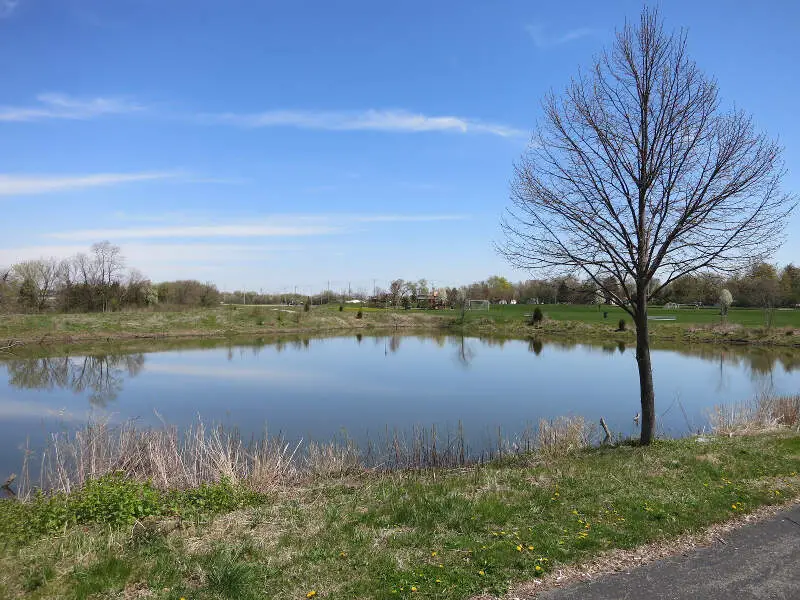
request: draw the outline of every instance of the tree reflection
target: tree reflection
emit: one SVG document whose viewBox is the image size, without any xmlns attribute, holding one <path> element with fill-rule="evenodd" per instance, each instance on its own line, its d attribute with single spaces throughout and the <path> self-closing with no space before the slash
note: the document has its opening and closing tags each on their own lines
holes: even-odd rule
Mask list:
<svg viewBox="0 0 800 600">
<path fill-rule="evenodd" d="M 7 360 L 6 364 L 10 385 L 22 389 L 68 389 L 80 394 L 88 393 L 89 401 L 93 406 L 102 407 L 115 400 L 122 389 L 126 377 L 135 377 L 142 371 L 145 361 L 145 353 L 97 355 L 80 357 L 55 357 Z"/>
<path fill-rule="evenodd" d="M 467 342 L 465 337 L 461 335 L 457 348 L 456 356 L 459 364 L 465 368 L 469 367 L 475 355 L 474 349 Z"/>
<path fill-rule="evenodd" d="M 534 338 L 529 340 L 528 345 L 528 351 L 533 353 L 538 357 L 541 353 L 543 348 L 543 344 L 541 340 L 542 339 Z"/>
</svg>

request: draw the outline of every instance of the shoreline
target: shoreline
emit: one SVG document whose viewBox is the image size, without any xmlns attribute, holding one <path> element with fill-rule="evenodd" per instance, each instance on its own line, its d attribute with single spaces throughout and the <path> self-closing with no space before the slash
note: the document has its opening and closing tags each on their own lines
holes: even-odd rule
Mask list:
<svg viewBox="0 0 800 600">
<path fill-rule="evenodd" d="M 34 497 L 26 501 L 0 500 L 0 592 L 7 598 L 74 596 L 94 576 L 92 592 L 110 595 L 133 589 L 143 597 L 216 597 L 222 593 L 218 582 L 235 578 L 238 598 L 264 597 L 276 589 L 293 598 L 502 598 L 535 588 L 544 589 L 603 570 L 638 562 L 643 552 L 654 559 L 671 548 L 684 549 L 720 532 L 788 505 L 800 494 L 800 436 L 796 430 L 784 429 L 731 437 L 720 435 L 659 441 L 648 448 L 629 444 L 532 452 L 467 467 L 404 470 L 395 472 L 334 470 L 306 479 L 282 481 L 270 479 L 231 481 L 220 471 L 214 483 L 185 487 L 156 487 L 146 480 L 110 474 L 64 494 Z"/>
<path fill-rule="evenodd" d="M 613 327 L 611 321 L 591 322 L 567 319 L 561 320 L 547 319 L 539 325 L 531 325 L 520 315 L 468 313 L 463 321 L 455 311 L 390 311 L 382 309 L 364 309 L 362 318 L 352 308 L 341 312 L 325 307 L 316 307 L 309 312 L 264 306 L 153 312 L 129 312 L 84 314 L 4 315 L 0 319 L 0 352 L 28 346 L 47 348 L 87 344 L 157 340 L 224 340 L 243 337 L 305 336 L 309 337 L 401 332 L 427 332 L 526 340 L 549 336 L 584 340 L 590 342 L 635 342 L 635 329 L 631 326 L 622 331 Z M 756 327 L 733 324 L 679 323 L 654 322 L 649 329 L 652 342 L 738 346 L 800 348 L 800 332 L 791 327 Z"/>
</svg>

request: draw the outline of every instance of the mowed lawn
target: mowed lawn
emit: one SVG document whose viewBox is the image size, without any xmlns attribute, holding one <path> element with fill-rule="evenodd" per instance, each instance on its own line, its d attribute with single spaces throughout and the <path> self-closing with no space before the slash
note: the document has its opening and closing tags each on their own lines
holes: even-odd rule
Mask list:
<svg viewBox="0 0 800 600">
<path fill-rule="evenodd" d="M 587 323 L 599 323 L 604 321 L 604 312 L 608 313 L 607 321 L 615 324 L 621 317 L 630 323 L 630 315 L 617 306 L 577 305 L 557 304 L 559 305 L 538 305 L 546 317 L 558 321 L 575 321 Z M 675 320 L 668 323 L 685 324 L 720 324 L 723 318 L 718 307 L 710 307 L 698 309 L 688 308 L 669 310 L 653 305 L 648 312 L 650 316 L 674 316 Z M 521 305 L 492 305 L 488 311 L 473 310 L 468 313 L 470 318 L 481 316 L 487 316 L 499 322 L 525 318 L 535 310 L 536 305 Z M 767 311 L 762 309 L 740 308 L 731 308 L 727 317 L 727 322 L 748 327 L 766 327 L 769 323 Z M 800 309 L 777 309 L 772 312 L 772 327 L 800 327 Z M 652 325 L 658 326 L 659 322 L 653 320 Z"/>
</svg>

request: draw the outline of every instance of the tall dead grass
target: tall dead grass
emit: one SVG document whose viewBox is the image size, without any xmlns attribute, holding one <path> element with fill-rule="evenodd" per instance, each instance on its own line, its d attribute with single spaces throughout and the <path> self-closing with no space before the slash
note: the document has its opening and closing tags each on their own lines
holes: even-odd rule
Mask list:
<svg viewBox="0 0 800 600">
<path fill-rule="evenodd" d="M 36 490 L 68 493 L 81 488 L 90 480 L 120 472 L 135 480 L 149 481 L 159 489 L 185 489 L 226 480 L 264 493 L 283 485 L 320 478 L 341 477 L 361 472 L 450 468 L 485 462 L 506 456 L 537 451 L 549 457 L 586 447 L 592 443 L 593 430 L 582 417 L 562 417 L 554 420 L 541 420 L 537 430 L 531 427 L 513 438 L 503 437 L 498 429 L 495 441 L 473 454 L 466 443 L 463 427 L 442 433 L 434 426 L 429 428 L 417 427 L 407 433 L 387 432 L 381 439 L 368 441 L 363 449 L 347 437 L 328 443 L 290 443 L 279 437 L 244 440 L 238 430 L 206 425 L 199 419 L 185 430 L 165 424 L 161 427 L 138 427 L 133 421 L 115 425 L 103 421 L 92 421 L 76 431 L 53 433 L 36 460 L 31 452 L 26 453 L 19 486 L 19 496 L 26 499 Z"/>
<path fill-rule="evenodd" d="M 159 489 L 185 489 L 226 480 L 264 493 L 283 485 L 321 478 L 342 477 L 361 472 L 450 468 L 485 462 L 506 456 L 534 452 L 546 458 L 560 456 L 594 445 L 597 441 L 597 428 L 580 416 L 540 419 L 537 427 L 529 427 L 514 438 L 504 438 L 498 428 L 496 440 L 475 453 L 469 450 L 461 423 L 455 432 L 419 427 L 404 434 L 387 430 L 381 440 L 369 440 L 363 448 L 346 438 L 328 443 L 291 443 L 280 437 L 243 438 L 238 430 L 206 425 L 199 419 L 185 430 L 165 424 L 161 427 L 138 427 L 133 421 L 115 425 L 100 421 L 92 421 L 76 431 L 54 433 L 36 460 L 31 452 L 26 453 L 19 485 L 19 496 L 26 499 L 36 490 L 69 493 L 102 476 L 120 472 L 133 479 L 150 482 Z M 715 407 L 709 417 L 714 432 L 725 435 L 756 433 L 783 427 L 800 428 L 800 395 L 778 396 L 764 393 L 749 402 Z"/>
<path fill-rule="evenodd" d="M 768 392 L 764 392 L 746 402 L 723 405 L 718 405 L 710 412 L 709 419 L 713 432 L 724 435 L 744 435 L 785 428 L 800 429 L 800 395 L 775 395 Z"/>
<path fill-rule="evenodd" d="M 73 432 L 61 432 L 52 434 L 36 465 L 32 464 L 32 455 L 27 453 L 20 484 L 20 495 L 25 497 L 35 489 L 68 493 L 83 486 L 89 480 L 120 471 L 135 480 L 150 481 L 160 489 L 180 489 L 191 488 L 225 479 L 233 483 L 245 483 L 255 490 L 266 491 L 294 477 L 297 473 L 294 458 L 300 444 L 293 446 L 281 439 L 264 436 L 262 440 L 244 441 L 236 429 L 228 430 L 221 427 L 208 427 L 199 420 L 183 431 L 174 426 L 155 428 L 138 428 L 133 421 L 114 426 L 104 421 L 93 421 Z M 31 469 L 36 469 L 36 475 L 31 475 Z"/>
<path fill-rule="evenodd" d="M 593 444 L 595 439 L 597 430 L 593 424 L 587 424 L 583 416 L 571 416 L 567 417 L 560 417 L 550 420 L 540 419 L 537 438 L 537 451 L 543 455 L 550 457 L 560 456 L 573 451 L 585 448 Z"/>
</svg>

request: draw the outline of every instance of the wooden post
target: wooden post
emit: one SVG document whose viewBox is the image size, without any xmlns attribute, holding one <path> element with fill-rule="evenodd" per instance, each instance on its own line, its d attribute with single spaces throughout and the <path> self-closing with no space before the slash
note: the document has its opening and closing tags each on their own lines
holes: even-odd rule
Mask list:
<svg viewBox="0 0 800 600">
<path fill-rule="evenodd" d="M 603 417 L 601 417 L 600 420 L 600 424 L 603 429 L 605 433 L 605 437 L 602 443 L 605 444 L 610 443 L 612 436 L 610 431 Z"/>
</svg>

